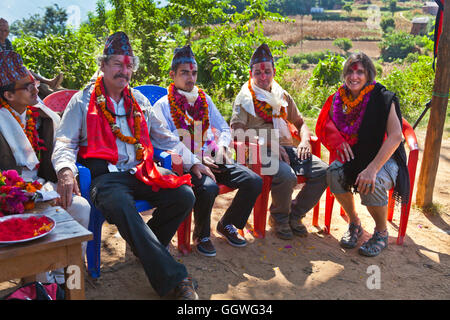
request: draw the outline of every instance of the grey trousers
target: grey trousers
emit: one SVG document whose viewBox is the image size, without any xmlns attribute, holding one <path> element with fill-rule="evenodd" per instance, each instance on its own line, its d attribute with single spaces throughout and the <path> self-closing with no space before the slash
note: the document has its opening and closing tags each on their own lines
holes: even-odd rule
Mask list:
<svg viewBox="0 0 450 320">
<path fill-rule="evenodd" d="M 293 190 L 297 184 L 297 177 L 294 171 L 286 162 L 278 160 L 279 164 L 277 173 L 273 176 L 271 188 L 272 203 L 270 207 L 270 212 L 273 218 L 279 223 L 286 223 L 290 220 L 294 221 L 303 218 L 317 203 L 328 186 L 326 176 L 328 165 L 316 156 L 312 156 L 312 173 L 293 201 L 292 196 Z"/>
</svg>

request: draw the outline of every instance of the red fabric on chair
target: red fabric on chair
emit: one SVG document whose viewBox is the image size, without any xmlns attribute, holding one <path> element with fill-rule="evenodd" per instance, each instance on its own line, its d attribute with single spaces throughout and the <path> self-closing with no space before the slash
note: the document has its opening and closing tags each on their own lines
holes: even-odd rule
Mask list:
<svg viewBox="0 0 450 320">
<path fill-rule="evenodd" d="M 43 101 L 46 106 L 52 110 L 56 112 L 62 113 L 66 107 L 68 103 L 74 94 L 78 92 L 77 90 L 62 90 L 53 93 L 44 98 Z"/>
</svg>

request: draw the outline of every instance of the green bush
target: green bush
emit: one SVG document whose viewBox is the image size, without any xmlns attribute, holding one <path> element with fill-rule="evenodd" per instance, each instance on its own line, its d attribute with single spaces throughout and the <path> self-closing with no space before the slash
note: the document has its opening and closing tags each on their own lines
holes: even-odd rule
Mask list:
<svg viewBox="0 0 450 320">
<path fill-rule="evenodd" d="M 380 27 L 382 28 L 383 32 L 384 33 L 388 33 L 390 29 L 391 30 L 395 30 L 395 22 L 394 18 L 390 17 L 386 18 L 383 18 L 380 23 Z"/>
<path fill-rule="evenodd" d="M 402 31 L 389 33 L 384 35 L 383 39 L 379 46 L 381 50 L 381 58 L 385 61 L 393 61 L 397 59 L 404 59 L 409 53 L 417 51 L 415 44 L 415 38 L 414 36 Z"/>
<path fill-rule="evenodd" d="M 341 55 L 327 55 L 325 59 L 319 61 L 319 62 L 313 71 L 313 74 L 310 80 L 310 84 L 315 88 L 328 86 L 332 86 L 338 84 L 341 80 L 341 76 L 345 60 Z"/>
<path fill-rule="evenodd" d="M 55 74 L 62 72 L 64 75 L 62 86 L 69 89 L 80 89 L 91 77 L 97 69 L 97 65 L 95 59 L 99 53 L 100 45 L 92 34 L 67 30 L 65 35 L 54 35 L 50 34 L 41 39 L 31 36 L 24 35 L 14 40 L 13 45 L 15 49 L 22 57 L 27 68 L 48 78 L 53 78 Z"/>
<path fill-rule="evenodd" d="M 333 45 L 339 48 L 345 52 L 346 54 L 353 46 L 352 42 L 350 39 L 346 38 L 339 38 L 333 41 Z"/>
<path fill-rule="evenodd" d="M 399 68 L 395 68 L 391 73 L 380 80 L 381 83 L 386 86 L 387 89 L 396 93 L 399 98 L 403 116 L 409 121 L 412 122 L 416 120 L 424 108 L 426 103 L 431 99 L 434 81 L 435 72 L 432 68 L 432 58 L 428 56 L 419 56 L 417 62 L 411 64 L 410 67 L 400 70 Z"/>
</svg>

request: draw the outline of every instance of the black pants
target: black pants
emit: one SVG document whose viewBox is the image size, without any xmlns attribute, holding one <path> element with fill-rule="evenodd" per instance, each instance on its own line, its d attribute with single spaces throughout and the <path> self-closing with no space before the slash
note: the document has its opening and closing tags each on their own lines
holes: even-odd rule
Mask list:
<svg viewBox="0 0 450 320">
<path fill-rule="evenodd" d="M 177 262 L 166 249 L 180 224 L 192 210 L 195 199 L 192 189 L 185 185 L 175 189 L 164 189 L 154 192 L 151 187 L 138 180 L 135 176 L 127 172 L 112 172 L 100 176 L 93 180 L 91 191 L 91 197 L 95 207 L 99 209 L 109 223 L 116 225 L 121 235 L 130 246 L 133 252 L 139 259 L 152 286 L 160 296 L 165 296 L 182 280 L 187 276 L 187 271 L 184 265 Z M 156 208 L 150 220 L 146 224 L 135 207 L 135 200 L 146 200 Z"/>
<path fill-rule="evenodd" d="M 216 178 L 217 183 L 226 185 L 231 188 L 239 189 L 234 198 L 230 206 L 226 211 L 221 220 L 224 225 L 233 224 L 237 229 L 242 229 L 245 225 L 251 212 L 257 198 L 262 190 L 262 181 L 261 177 L 243 165 L 237 164 L 233 168 L 219 173 L 214 173 Z M 196 198 L 194 209 L 194 222 L 195 226 L 193 234 L 193 239 L 197 238 L 201 239 L 210 236 L 211 215 L 215 199 L 219 192 L 219 186 L 209 177 L 203 174 L 200 180 L 193 174 L 191 174 L 194 193 Z"/>
</svg>

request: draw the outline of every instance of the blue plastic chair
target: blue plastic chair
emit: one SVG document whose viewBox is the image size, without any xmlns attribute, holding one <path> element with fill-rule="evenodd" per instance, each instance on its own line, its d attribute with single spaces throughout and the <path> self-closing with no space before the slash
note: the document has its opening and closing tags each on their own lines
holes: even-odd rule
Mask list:
<svg viewBox="0 0 450 320">
<path fill-rule="evenodd" d="M 77 163 L 77 166 L 79 171 L 80 191 L 82 196 L 87 199 L 91 206 L 91 211 L 89 225 L 89 229 L 93 234 L 93 240 L 88 242 L 86 252 L 88 271 L 92 278 L 97 278 L 100 276 L 101 254 L 101 247 L 102 227 L 105 220 L 103 216 L 99 210 L 95 208 L 91 201 L 90 195 L 91 177 L 90 170 L 82 165 Z M 143 85 L 135 88 L 145 95 L 153 105 L 158 99 L 167 94 L 167 89 L 158 86 L 150 85 Z M 155 160 L 160 161 L 162 167 L 171 170 L 172 168 L 172 162 L 171 155 L 165 151 L 154 148 L 154 156 Z M 147 201 L 142 200 L 138 200 L 135 202 L 137 211 L 143 212 L 153 208 Z"/>
<path fill-rule="evenodd" d="M 150 102 L 153 105 L 162 97 L 168 94 L 168 92 L 166 88 L 154 85 L 143 85 L 133 88 L 141 92 Z"/>
<path fill-rule="evenodd" d="M 97 278 L 100 276 L 101 254 L 101 249 L 102 227 L 105 219 L 101 213 L 93 204 L 90 197 L 91 177 L 90 170 L 77 162 L 77 166 L 79 173 L 80 191 L 82 196 L 87 199 L 91 207 L 90 219 L 88 228 L 93 234 L 93 239 L 87 243 L 86 255 L 87 259 L 88 271 L 92 278 Z M 154 157 L 156 160 L 161 162 L 161 166 L 170 170 L 172 166 L 171 156 L 167 152 L 155 148 L 154 151 Z M 143 212 L 153 208 L 147 201 L 141 200 L 136 200 L 135 205 L 138 212 Z"/>
</svg>

